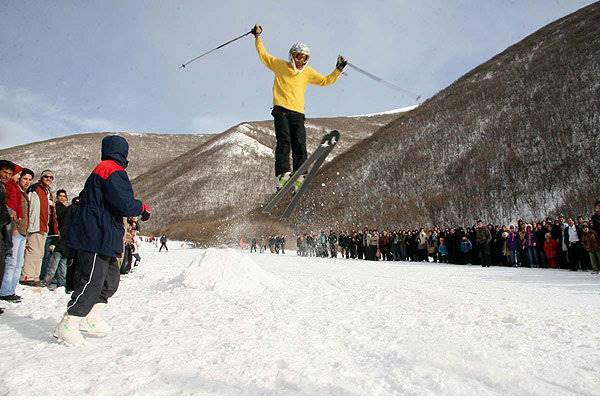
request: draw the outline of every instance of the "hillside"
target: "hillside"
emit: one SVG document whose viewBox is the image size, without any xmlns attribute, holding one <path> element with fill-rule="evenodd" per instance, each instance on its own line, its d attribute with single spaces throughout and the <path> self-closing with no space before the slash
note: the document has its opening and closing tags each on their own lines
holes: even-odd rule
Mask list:
<svg viewBox="0 0 600 400">
<path fill-rule="evenodd" d="M 421 224 L 471 224 L 478 218 L 497 223 L 507 223 L 518 218 L 538 218 L 557 211 L 589 215 L 600 192 L 598 176 L 600 161 L 600 3 L 595 3 L 548 25 L 468 73 L 416 109 L 399 117 L 360 144 L 340 156 L 322 170 L 311 190 L 303 199 L 300 212 L 294 221 L 298 230 L 313 227 L 348 227 L 352 226 L 411 227 Z"/>
<path fill-rule="evenodd" d="M 31 169 L 37 174 L 41 173 L 44 169 L 51 169 L 55 174 L 54 189 L 65 188 L 70 198 L 79 193 L 91 171 L 100 159 L 102 138 L 111 133 L 103 132 L 72 135 L 0 150 L 0 159 L 8 159 Z M 214 135 L 166 134 L 156 134 L 118 133 L 128 140 L 130 146 L 129 157 L 128 175 L 132 178 L 161 164 L 169 161 L 187 151 L 209 140 Z"/>
</svg>

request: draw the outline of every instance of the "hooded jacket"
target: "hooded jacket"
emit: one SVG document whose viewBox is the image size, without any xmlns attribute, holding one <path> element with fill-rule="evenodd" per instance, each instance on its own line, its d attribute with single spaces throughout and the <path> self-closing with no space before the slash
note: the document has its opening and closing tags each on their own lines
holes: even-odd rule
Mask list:
<svg viewBox="0 0 600 400">
<path fill-rule="evenodd" d="M 116 257 L 123 252 L 123 239 L 124 235 L 123 218 L 137 216 L 142 213 L 142 202 L 135 199 L 130 181 L 126 172 L 128 151 L 128 143 L 124 138 L 114 135 L 105 137 L 102 141 L 102 160 L 95 168 L 88 178 L 80 195 L 79 205 L 73 214 L 71 223 L 67 236 L 67 246 L 72 249 L 90 252 L 112 257 Z"/>
</svg>

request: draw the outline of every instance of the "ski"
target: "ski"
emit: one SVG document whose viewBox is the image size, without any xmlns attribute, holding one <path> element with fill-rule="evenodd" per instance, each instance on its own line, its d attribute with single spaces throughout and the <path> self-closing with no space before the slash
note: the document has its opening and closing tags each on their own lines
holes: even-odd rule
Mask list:
<svg viewBox="0 0 600 400">
<path fill-rule="evenodd" d="M 282 218 L 286 218 L 292 213 L 296 206 L 300 197 L 326 158 L 339 140 L 340 133 L 335 130 L 324 136 L 316 150 L 311 155 L 292 176 L 283 188 L 276 192 L 267 203 L 263 206 L 261 211 L 267 214 L 271 214 L 276 205 L 280 202 L 282 198 L 292 191 L 295 183 L 300 177 L 304 171 L 308 171 L 302 186 L 286 210 Z"/>
<path fill-rule="evenodd" d="M 282 219 L 288 218 L 293 213 L 297 206 L 302 195 L 307 188 L 322 165 L 337 143 L 340 135 L 338 131 L 335 130 L 331 132 L 326 147 L 320 146 L 323 149 L 306 176 L 301 187 L 292 199 L 292 200 L 280 218 Z"/>
</svg>

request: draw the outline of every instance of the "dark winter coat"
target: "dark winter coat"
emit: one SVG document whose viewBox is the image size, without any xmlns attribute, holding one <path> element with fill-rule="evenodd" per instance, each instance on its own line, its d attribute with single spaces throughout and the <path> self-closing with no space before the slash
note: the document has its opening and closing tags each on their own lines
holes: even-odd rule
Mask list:
<svg viewBox="0 0 600 400">
<path fill-rule="evenodd" d="M 81 193 L 79 206 L 74 214 L 67 238 L 67 246 L 73 249 L 96 253 L 111 257 L 115 257 L 122 253 L 124 232 L 123 218 L 137 216 L 142 213 L 142 202 L 134 198 L 132 187 L 125 169 L 127 167 L 128 143 L 124 138 L 114 135 L 104 137 L 102 144 L 102 160 L 96 167 L 88 178 Z"/>
<path fill-rule="evenodd" d="M 600 214 L 594 213 L 591 218 L 592 226 L 592 227 L 600 237 Z"/>
<path fill-rule="evenodd" d="M 520 237 L 518 232 L 513 232 L 509 234 L 507 241 L 508 248 L 511 250 L 517 250 L 521 247 L 521 242 Z"/>
<path fill-rule="evenodd" d="M 543 250 L 543 244 L 545 240 L 545 234 L 544 229 L 537 229 L 534 231 L 535 237 L 536 247 Z"/>
<path fill-rule="evenodd" d="M 461 241 L 461 252 L 464 254 L 469 253 L 472 249 L 472 243 L 467 239 Z"/>
<path fill-rule="evenodd" d="M 65 210 L 64 210 L 60 216 L 61 222 L 59 225 L 60 237 L 56 245 L 55 251 L 60 253 L 66 257 L 70 257 L 66 243 L 66 239 L 68 235 L 69 229 L 75 209 L 77 208 L 78 201 L 74 201 L 68 208 L 63 206 Z"/>
<path fill-rule="evenodd" d="M 4 185 L 0 184 L 0 228 L 3 227 L 11 222 L 11 218 L 7 208 L 6 198 L 6 194 Z"/>
<path fill-rule="evenodd" d="M 583 245 L 586 251 L 591 252 L 596 252 L 600 250 L 600 242 L 598 238 L 598 235 L 595 230 L 589 228 L 588 232 L 584 232 L 583 235 Z"/>
<path fill-rule="evenodd" d="M 492 237 L 491 233 L 487 226 L 486 226 L 479 228 L 479 226 L 476 230 L 476 238 L 475 243 L 479 244 L 480 245 L 485 243 L 489 243 L 491 241 Z"/>
</svg>

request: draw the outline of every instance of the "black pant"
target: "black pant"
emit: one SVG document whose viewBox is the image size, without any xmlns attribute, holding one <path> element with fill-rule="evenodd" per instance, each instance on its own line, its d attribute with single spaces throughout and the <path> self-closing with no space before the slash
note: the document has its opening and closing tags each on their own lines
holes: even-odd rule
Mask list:
<svg viewBox="0 0 600 400">
<path fill-rule="evenodd" d="M 166 244 L 167 243 L 162 243 L 159 249 L 159 253 L 163 248 L 164 247 L 168 253 L 168 248 Z"/>
<path fill-rule="evenodd" d="M 366 258 L 365 255 L 365 247 L 363 246 L 357 246 L 357 255 L 358 259 L 362 259 L 361 260 Z"/>
<path fill-rule="evenodd" d="M 289 110 L 279 106 L 275 106 L 271 114 L 274 118 L 274 123 L 276 138 L 275 161 L 275 174 L 279 175 L 290 171 L 289 159 L 290 149 L 292 153 L 293 163 L 293 171 L 298 170 L 307 157 L 306 142 L 306 135 L 304 123 L 305 119 L 304 114 Z"/>
<path fill-rule="evenodd" d="M 108 299 L 113 296 L 119 287 L 120 273 L 116 258 L 88 252 L 77 249 L 77 256 L 78 264 L 75 275 L 74 291 L 68 304 L 67 313 L 74 316 L 85 317 L 90 311 L 96 303 L 107 303 Z"/>
<path fill-rule="evenodd" d="M 491 251 L 489 243 L 482 243 L 480 244 L 479 245 L 479 255 L 481 262 L 482 267 L 489 267 L 491 264 Z"/>
<path fill-rule="evenodd" d="M 568 254 L 570 267 L 572 271 L 578 271 L 581 262 L 581 269 L 586 271 L 585 265 L 583 262 L 583 258 L 585 251 L 581 243 L 582 242 L 571 242 L 568 248 Z"/>
</svg>

